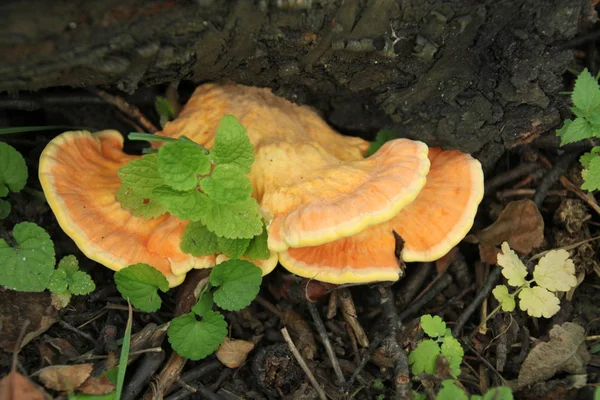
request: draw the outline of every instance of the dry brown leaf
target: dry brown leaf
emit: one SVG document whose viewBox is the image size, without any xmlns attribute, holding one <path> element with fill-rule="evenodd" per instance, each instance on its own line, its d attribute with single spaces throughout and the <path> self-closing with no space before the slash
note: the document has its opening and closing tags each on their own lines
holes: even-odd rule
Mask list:
<svg viewBox="0 0 600 400">
<path fill-rule="evenodd" d="M 44 368 L 39 371 L 39 379 L 45 387 L 59 391 L 63 391 L 74 390 L 84 383 L 90 376 L 94 366 L 89 363 L 87 364 L 65 365 L 51 366 Z"/>
<path fill-rule="evenodd" d="M 305 321 L 299 313 L 291 309 L 281 311 L 281 320 L 284 326 L 288 329 L 293 340 L 303 357 L 308 360 L 313 360 L 317 349 L 316 342 L 309 324 Z"/>
<path fill-rule="evenodd" d="M 34 293 L 18 292 L 5 289 L 0 289 L 0 347 L 7 352 L 15 352 L 16 342 L 27 319 L 30 323 L 22 342 L 21 348 L 50 328 L 58 319 L 58 313 L 51 303 L 51 298 L 49 292 Z"/>
<path fill-rule="evenodd" d="M 567 322 L 561 325 L 555 325 L 549 332 L 550 338 L 548 342 L 540 343 L 530 351 L 527 357 L 522 364 L 518 377 L 517 384 L 520 389 L 533 383 L 545 381 L 559 372 L 566 372 L 572 374 L 585 374 L 587 364 L 591 358 L 585 343 L 585 329 L 579 325 L 574 323 Z"/>
<path fill-rule="evenodd" d="M 242 340 L 231 339 L 226 337 L 224 341 L 220 346 L 216 352 L 217 357 L 221 363 L 229 368 L 237 368 L 245 362 L 249 353 L 254 347 L 254 343 Z"/>
<path fill-rule="evenodd" d="M 502 242 L 507 241 L 512 249 L 522 254 L 526 254 L 530 253 L 532 249 L 541 245 L 544 237 L 544 221 L 537 207 L 533 201 L 528 199 L 510 202 L 500 214 L 497 220 L 491 225 L 477 234 L 482 252 L 482 261 L 493 263 L 496 261 L 490 262 L 490 257 L 492 253 L 490 246 L 494 247 L 501 244 Z M 483 256 L 487 256 L 484 261 Z"/>
<path fill-rule="evenodd" d="M 77 391 L 85 394 L 98 395 L 102 395 L 107 394 L 113 392 L 115 388 L 115 384 L 108 379 L 105 374 L 104 374 L 99 377 L 90 377 L 82 384 L 77 388 Z"/>
<path fill-rule="evenodd" d="M 12 371 L 0 380 L 0 399 L 5 400 L 42 400 L 46 399 L 45 395 L 37 389 L 33 383 L 27 378 L 15 371 Z"/>
</svg>

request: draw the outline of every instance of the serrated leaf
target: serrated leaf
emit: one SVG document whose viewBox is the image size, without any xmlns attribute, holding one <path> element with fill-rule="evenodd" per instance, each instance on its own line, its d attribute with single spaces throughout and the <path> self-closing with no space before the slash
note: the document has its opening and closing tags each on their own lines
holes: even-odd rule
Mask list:
<svg viewBox="0 0 600 400">
<path fill-rule="evenodd" d="M 483 395 L 483 400 L 512 400 L 514 399 L 512 391 L 510 387 L 503 386 L 499 387 L 492 388 L 486 392 L 484 396 Z"/>
<path fill-rule="evenodd" d="M 54 269 L 55 261 L 55 252 L 53 243 L 46 231 L 34 223 L 24 222 L 14 225 L 13 234 L 17 246 L 12 247 L 4 240 L 0 238 L 0 259 L 2 263 L 0 270 L 0 284 L 13 290 L 29 292 L 40 292 L 46 289 Z"/>
<path fill-rule="evenodd" d="M 195 188 L 187 191 L 179 191 L 165 185 L 157 187 L 153 191 L 153 195 L 168 212 L 177 217 L 183 220 L 199 221 L 204 213 L 208 212 L 209 203 L 205 194 L 198 192 Z"/>
<path fill-rule="evenodd" d="M 522 310 L 527 312 L 530 316 L 538 318 L 540 317 L 549 318 L 556 314 L 560 308 L 560 301 L 556 296 L 544 288 L 538 286 L 531 288 L 524 288 L 518 293 L 519 301 L 519 308 Z"/>
<path fill-rule="evenodd" d="M 60 269 L 58 269 L 53 271 L 47 286 L 47 289 L 54 293 L 66 293 L 68 288 L 68 282 L 67 271 Z"/>
<path fill-rule="evenodd" d="M 235 165 L 226 164 L 216 166 L 211 173 L 211 175 L 201 180 L 200 185 L 205 194 L 216 202 L 228 204 L 243 201 L 251 196 L 252 190 L 250 179 L 246 176 L 242 170 Z"/>
<path fill-rule="evenodd" d="M 262 270 L 258 267 L 249 261 L 236 259 L 226 261 L 214 267 L 210 275 L 210 284 L 217 288 L 213 294 L 213 299 L 218 306 L 226 310 L 233 311 L 241 310 L 249 305 L 255 298 L 259 291 L 262 280 Z"/>
<path fill-rule="evenodd" d="M 259 235 L 252 238 L 243 256 L 251 260 L 267 260 L 270 256 L 270 252 L 268 248 L 268 235 L 265 227 L 263 227 L 263 232 Z"/>
<path fill-rule="evenodd" d="M 199 316 L 203 316 L 207 313 L 212 311 L 213 303 L 213 293 L 209 290 L 205 290 L 200 297 L 196 304 L 192 307 L 191 311 L 195 313 L 195 314 Z"/>
<path fill-rule="evenodd" d="M 138 263 L 127 267 L 116 272 L 114 278 L 118 290 L 125 299 L 129 298 L 130 302 L 137 308 L 146 312 L 152 312 L 156 311 L 160 308 L 162 301 L 156 289 L 159 289 L 163 292 L 168 291 L 169 287 L 168 281 L 163 274 L 152 266 L 142 263 Z"/>
<path fill-rule="evenodd" d="M 438 338 L 436 337 L 444 336 L 446 332 L 446 323 L 438 316 L 433 316 L 426 314 L 421 317 L 420 320 L 421 326 L 424 332 L 429 336 L 433 338 Z"/>
<path fill-rule="evenodd" d="M 251 239 L 230 239 L 221 237 L 217 237 L 217 241 L 219 248 L 219 253 L 220 253 L 231 259 L 241 257 L 245 252 L 249 245 Z"/>
<path fill-rule="evenodd" d="M 502 252 L 497 255 L 497 264 L 502 267 L 502 275 L 508 280 L 508 284 L 515 287 L 519 287 L 525 284 L 525 278 L 527 274 L 527 269 L 518 256 L 509 246 L 507 242 L 503 242 L 501 246 Z"/>
<path fill-rule="evenodd" d="M 381 146 L 387 142 L 398 138 L 393 132 L 387 129 L 382 129 L 377 133 L 374 141 L 370 143 L 369 147 L 366 154 L 366 158 L 370 156 L 377 152 Z"/>
<path fill-rule="evenodd" d="M 540 259 L 533 272 L 533 277 L 537 285 L 542 287 L 552 292 L 557 291 L 561 291 L 565 292 L 578 285 L 575 273 L 575 266 L 568 252 L 562 249 L 550 251 Z"/>
<path fill-rule="evenodd" d="M 150 194 L 147 195 L 138 193 L 133 189 L 122 186 L 117 190 L 115 198 L 120 202 L 122 208 L 132 213 L 132 215 L 149 219 L 158 217 L 164 214 L 166 211 L 165 207 L 156 199 Z"/>
<path fill-rule="evenodd" d="M 442 387 L 436 396 L 436 400 L 468 400 L 469 398 L 463 390 L 457 386 L 455 381 L 451 379 L 443 380 L 441 384 Z"/>
<path fill-rule="evenodd" d="M 250 239 L 262 232 L 263 225 L 262 218 L 258 204 L 254 198 L 249 198 L 245 201 L 232 204 L 221 204 L 216 202 L 209 198 L 209 202 L 208 212 L 201 217 L 201 221 L 207 228 L 218 236 L 234 239 L 239 238 L 246 238 Z"/>
<path fill-rule="evenodd" d="M 200 322 L 197 320 L 195 314 L 191 313 L 185 314 L 172 320 L 167 331 L 168 339 L 172 347 L 180 356 L 194 360 L 201 360 L 214 352 L 220 346 L 227 334 L 227 324 L 221 314 L 217 312 L 210 311 L 205 314 Z"/>
<path fill-rule="evenodd" d="M 69 277 L 73 275 L 75 272 L 79 270 L 79 263 L 77 259 L 74 255 L 69 255 L 62 257 L 58 264 L 57 268 L 66 272 Z"/>
<path fill-rule="evenodd" d="M 600 189 L 600 156 L 595 156 L 589 163 L 587 169 L 582 171 L 582 175 L 584 179 L 584 182 L 581 187 L 583 190 L 592 191 Z"/>
<path fill-rule="evenodd" d="M 83 271 L 77 271 L 71 276 L 71 281 L 69 285 L 69 292 L 74 295 L 83 295 L 91 293 L 95 290 L 96 286 L 90 275 Z"/>
<path fill-rule="evenodd" d="M 507 286 L 503 285 L 497 285 L 492 291 L 493 295 L 500 304 L 503 311 L 506 312 L 512 312 L 515 308 L 516 304 L 515 301 L 514 296 L 510 294 Z"/>
<path fill-rule="evenodd" d="M 596 146 L 592 148 L 590 152 L 585 153 L 581 156 L 579 160 L 583 167 L 587 169 L 588 168 L 590 163 L 594 158 L 599 158 L 598 154 L 600 151 L 600 146 Z"/>
<path fill-rule="evenodd" d="M 133 189 L 141 195 L 150 195 L 155 187 L 161 186 L 164 182 L 158 170 L 158 157 L 156 154 L 152 154 L 130 161 L 119 169 L 118 175 L 121 180 L 121 185 Z"/>
<path fill-rule="evenodd" d="M 575 82 L 574 89 L 571 97 L 573 102 L 574 106 L 580 109 L 587 114 L 591 114 L 594 110 L 600 106 L 600 87 L 597 81 L 586 68 L 580 73 Z"/>
<path fill-rule="evenodd" d="M 234 165 L 241 169 L 244 173 L 249 173 L 254 159 L 254 147 L 247 136 L 245 128 L 240 124 L 237 118 L 232 115 L 225 115 L 221 120 L 217 129 L 213 148 L 211 152 L 214 157 L 215 164 L 219 165 L 228 164 Z"/>
<path fill-rule="evenodd" d="M 217 236 L 206 228 L 201 222 L 191 222 L 186 227 L 181 240 L 180 247 L 183 252 L 198 257 L 217 254 L 219 253 L 219 246 L 217 242 Z"/>
<path fill-rule="evenodd" d="M 0 197 L 4 197 L 8 195 L 9 191 L 18 192 L 24 188 L 27 181 L 28 175 L 27 166 L 23 157 L 15 148 L 3 142 L 0 142 Z"/>
<path fill-rule="evenodd" d="M 3 219 L 9 216 L 11 210 L 11 206 L 9 202 L 5 200 L 1 199 L 0 200 L 0 219 Z"/>
<path fill-rule="evenodd" d="M 411 370 L 414 375 L 422 373 L 434 374 L 436 367 L 436 360 L 440 353 L 440 347 L 435 341 L 428 339 L 420 342 L 415 349 L 410 352 L 408 359 L 408 361 L 411 366 Z"/>
<path fill-rule="evenodd" d="M 202 148 L 189 141 L 177 141 L 167 143 L 160 147 L 158 151 L 158 170 L 165 183 L 176 190 L 191 190 L 197 186 L 197 175 L 204 175 L 210 173 L 211 164 L 209 159 Z"/>
<path fill-rule="evenodd" d="M 582 118 L 577 118 L 567 125 L 565 121 L 566 128 L 564 127 L 559 130 L 561 139 L 561 146 L 571 143 L 579 141 L 584 139 L 591 138 L 595 136 L 595 132 L 592 126 L 586 119 Z"/>
<path fill-rule="evenodd" d="M 442 340 L 441 349 L 441 353 L 447 360 L 451 369 L 452 375 L 457 379 L 461 372 L 460 364 L 461 365 L 463 359 L 464 353 L 462 346 L 459 341 L 455 338 L 451 336 L 445 336 Z"/>
</svg>

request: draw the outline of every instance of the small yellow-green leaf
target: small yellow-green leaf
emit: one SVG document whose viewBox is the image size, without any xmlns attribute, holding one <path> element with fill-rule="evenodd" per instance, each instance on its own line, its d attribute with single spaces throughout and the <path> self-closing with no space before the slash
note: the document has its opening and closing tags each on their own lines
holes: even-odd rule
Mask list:
<svg viewBox="0 0 600 400">
<path fill-rule="evenodd" d="M 429 336 L 433 338 L 444 336 L 446 331 L 446 323 L 438 316 L 434 316 L 427 314 L 422 316 L 420 320 L 421 326 L 425 333 Z"/>
<path fill-rule="evenodd" d="M 245 128 L 241 125 L 235 116 L 231 115 L 225 115 L 220 121 L 216 134 L 213 148 L 211 152 L 217 165 L 229 164 L 237 166 L 245 173 L 249 173 L 254 159 L 254 147 L 247 136 Z"/>
<path fill-rule="evenodd" d="M 538 318 L 540 317 L 549 318 L 556 314 L 560 308 L 560 301 L 556 296 L 544 288 L 538 286 L 531 288 L 523 288 L 518 295 L 520 300 L 519 305 L 520 309 L 527 312 L 530 316 Z"/>
<path fill-rule="evenodd" d="M 415 349 L 410 352 L 408 359 L 408 361 L 411 366 L 411 370 L 414 375 L 417 375 L 423 373 L 433 374 L 436 369 L 436 360 L 440 353 L 440 347 L 436 342 L 430 339 L 426 339 L 419 343 Z"/>
<path fill-rule="evenodd" d="M 507 280 L 509 285 L 516 287 L 519 287 L 525 284 L 525 278 L 527 274 L 527 269 L 518 256 L 509 246 L 507 242 L 503 242 L 501 246 L 502 252 L 498 254 L 497 261 L 498 265 L 502 267 L 502 273 Z"/>
<path fill-rule="evenodd" d="M 515 308 L 515 301 L 514 296 L 509 293 L 507 286 L 503 285 L 497 285 L 492 291 L 493 296 L 497 299 L 500 304 L 503 311 L 506 312 L 512 312 Z"/>
<path fill-rule="evenodd" d="M 566 292 L 577 285 L 577 280 L 575 274 L 575 266 L 573 262 L 569 257 L 569 253 L 564 249 L 550 251 L 540 259 L 533 272 L 533 277 L 536 284 L 550 291 L 561 291 Z"/>
</svg>

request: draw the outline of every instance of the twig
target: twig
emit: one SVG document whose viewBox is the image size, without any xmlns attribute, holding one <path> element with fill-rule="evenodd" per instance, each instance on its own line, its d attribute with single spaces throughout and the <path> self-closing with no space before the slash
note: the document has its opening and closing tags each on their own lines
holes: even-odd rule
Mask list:
<svg viewBox="0 0 600 400">
<path fill-rule="evenodd" d="M 356 337 L 359 344 L 363 347 L 369 347 L 369 340 L 364 330 L 358 320 L 355 305 L 353 301 L 351 293 L 348 288 L 338 288 L 338 303 L 342 311 L 342 315 L 346 323 L 350 325 Z"/>
<path fill-rule="evenodd" d="M 401 290 L 397 291 L 400 293 L 400 300 L 403 305 L 407 305 L 411 302 L 423 285 L 425 281 L 429 275 L 434 264 L 430 262 L 425 262 L 423 263 L 419 263 L 416 268 L 410 268 L 416 270 L 405 278 L 402 282 Z"/>
<path fill-rule="evenodd" d="M 225 400 L 221 395 L 215 393 L 201 384 L 196 384 L 186 384 L 188 388 L 183 388 L 177 392 L 165 398 L 165 400 L 181 400 L 196 393 L 201 397 L 198 398 L 209 400 Z"/>
<path fill-rule="evenodd" d="M 90 89 L 90 91 L 116 107 L 131 118 L 139 122 L 139 124 L 143 126 L 149 133 L 154 133 L 160 130 L 149 120 L 145 117 L 138 107 L 129 103 L 121 97 L 112 95 L 102 90 L 98 89 Z"/>
<path fill-rule="evenodd" d="M 555 164 L 542 179 L 536 190 L 533 201 L 539 209 L 549 190 L 560 177 L 565 174 L 570 166 L 579 156 L 580 152 L 568 152 L 560 156 Z"/>
<path fill-rule="evenodd" d="M 464 326 L 470 317 L 476 310 L 478 306 L 482 303 L 484 299 L 488 297 L 497 281 L 500 275 L 501 269 L 500 267 L 496 267 L 490 272 L 486 281 L 480 289 L 478 293 L 471 303 L 465 308 L 463 312 L 456 321 L 456 323 L 453 329 L 453 336 L 458 338 Z"/>
<path fill-rule="evenodd" d="M 319 384 L 306 363 L 300 354 L 298 350 L 292 340 L 286 327 L 281 329 L 281 332 L 292 353 L 299 364 L 307 376 L 313 387 L 317 392 L 321 400 L 327 400 L 325 393 L 322 388 Z"/>
<path fill-rule="evenodd" d="M 507 382 L 504 378 L 494 367 L 489 361 L 475 350 L 471 344 L 468 339 L 463 339 L 462 341 L 471 352 L 478 358 L 483 362 L 488 369 L 493 371 L 500 379 L 500 380 L 504 386 L 508 383 Z"/>
<path fill-rule="evenodd" d="M 451 276 L 447 273 L 442 275 L 436 283 L 416 301 L 415 301 L 408 307 L 402 312 L 398 315 L 399 323 L 405 320 L 409 317 L 415 314 L 425 305 L 431 300 L 438 294 L 444 290 L 451 284 L 453 280 Z"/>
<path fill-rule="evenodd" d="M 156 372 L 163 362 L 165 358 L 165 351 L 159 348 L 160 352 L 146 353 L 137 367 L 136 367 L 132 376 L 123 392 L 122 399 L 127 400 L 134 400 L 138 398 L 145 385 L 149 382 L 155 372 Z"/>
<path fill-rule="evenodd" d="M 274 305 L 270 302 L 261 296 L 259 294 L 255 299 L 256 302 L 269 311 L 273 314 L 281 319 L 281 313 L 279 309 Z"/>
<path fill-rule="evenodd" d="M 513 169 L 507 171 L 503 173 L 497 175 L 493 178 L 489 180 L 485 183 L 485 187 L 484 191 L 487 196 L 490 192 L 496 189 L 505 184 L 517 179 L 521 177 L 529 174 L 543 167 L 537 163 L 521 163 L 520 165 Z"/>
<path fill-rule="evenodd" d="M 339 384 L 342 384 L 346 382 L 340 367 L 339 362 L 332 347 L 325 327 L 316 307 L 314 303 L 310 302 L 307 302 L 307 306 L 315 324 L 316 329 L 320 336 L 327 353 L 330 360 Z"/>
<path fill-rule="evenodd" d="M 62 320 L 58 321 L 58 322 L 60 326 L 77 334 L 95 345 L 99 342 L 90 335 L 84 332 L 73 326 Z"/>
<path fill-rule="evenodd" d="M 537 192 L 535 189 L 508 189 L 503 191 L 497 192 L 496 197 L 499 200 L 503 200 L 507 198 L 514 197 L 520 197 L 518 196 L 527 197 L 534 197 Z M 547 196 L 566 197 L 567 193 L 567 190 L 550 190 L 547 192 Z"/>
<path fill-rule="evenodd" d="M 219 369 L 223 366 L 218 360 L 214 360 L 210 361 L 205 361 L 200 365 L 189 370 L 185 373 L 181 375 L 180 379 L 175 382 L 167 392 L 169 394 L 181 386 L 181 382 L 192 382 Z"/>
</svg>

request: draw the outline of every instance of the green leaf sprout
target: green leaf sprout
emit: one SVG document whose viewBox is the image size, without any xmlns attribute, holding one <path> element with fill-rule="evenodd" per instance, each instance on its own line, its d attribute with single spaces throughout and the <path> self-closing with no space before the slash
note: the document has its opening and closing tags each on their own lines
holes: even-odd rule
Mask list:
<svg viewBox="0 0 600 400">
<path fill-rule="evenodd" d="M 142 263 L 138 263 L 127 267 L 116 272 L 114 278 L 118 290 L 124 298 L 128 298 L 135 307 L 146 312 L 153 312 L 158 310 L 162 304 L 162 300 L 158 294 L 158 290 L 164 292 L 168 291 L 169 287 L 168 281 L 162 273 L 153 267 Z"/>
<path fill-rule="evenodd" d="M 19 192 L 24 188 L 28 177 L 28 170 L 23 156 L 13 147 L 0 141 L 0 219 L 6 218 L 9 214 L 11 209 L 10 204 L 5 200 L 1 198 L 8 196 L 9 192 Z"/>
</svg>

